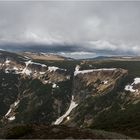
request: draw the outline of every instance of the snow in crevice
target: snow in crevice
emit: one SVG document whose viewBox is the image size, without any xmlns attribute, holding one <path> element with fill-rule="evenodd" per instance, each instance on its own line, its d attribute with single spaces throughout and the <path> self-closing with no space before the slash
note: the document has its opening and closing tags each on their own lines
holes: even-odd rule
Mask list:
<svg viewBox="0 0 140 140">
<path fill-rule="evenodd" d="M 25 62 L 25 66 L 26 65 L 22 72 L 21 73 L 23 74 L 30 75 L 31 73 L 30 69 L 29 71 L 28 68 L 29 64 L 33 63 L 31 61 L 30 59 L 29 61 Z"/>
<path fill-rule="evenodd" d="M 72 96 L 71 102 L 69 107 L 65 114 L 58 118 L 54 123 L 54 125 L 59 125 L 63 120 L 65 118 L 70 114 L 73 109 L 77 107 L 78 104 L 74 102 L 74 96 Z"/>
<path fill-rule="evenodd" d="M 140 82 L 140 78 L 135 78 L 133 83 L 132 84 L 132 85 L 137 84 L 139 84 Z"/>
<path fill-rule="evenodd" d="M 67 120 L 70 120 L 70 116 L 67 116 Z"/>
<path fill-rule="evenodd" d="M 136 92 L 136 90 L 132 88 L 134 87 L 131 85 L 126 85 L 125 88 L 126 91 L 135 92 Z"/>
<path fill-rule="evenodd" d="M 107 85 L 105 84 L 108 84 L 108 82 L 109 81 L 105 80 L 104 79 L 103 84 Z"/>
<path fill-rule="evenodd" d="M 33 72 L 31 70 L 27 69 L 26 69 L 24 73 L 27 75 L 29 75 Z"/>
<path fill-rule="evenodd" d="M 8 59 L 6 59 L 5 64 L 7 64 L 8 65 L 11 61 Z"/>
<path fill-rule="evenodd" d="M 26 61 L 25 64 L 26 65 L 24 69 L 23 69 L 21 73 L 24 74 L 29 75 L 33 72 L 32 71 L 28 69 L 28 66 L 31 64 L 39 65 L 43 67 L 48 67 L 44 64 L 33 62 L 30 60 L 28 61 Z M 40 73 L 43 74 L 45 72 Z"/>
<path fill-rule="evenodd" d="M 25 56 L 23 57 L 27 60 L 28 60 L 32 59 L 28 57 L 29 56 Z"/>
<path fill-rule="evenodd" d="M 58 88 L 59 86 L 57 84 L 53 83 L 52 88 Z"/>
<path fill-rule="evenodd" d="M 76 66 L 75 70 L 74 75 L 75 76 L 79 74 L 83 74 L 88 73 L 99 71 L 113 71 L 117 69 L 115 68 L 105 68 L 97 69 L 83 70 L 79 70 L 80 68 L 80 66 Z"/>
<path fill-rule="evenodd" d="M 6 118 L 11 121 L 15 120 L 15 116 L 13 115 L 12 115 L 14 111 L 18 105 L 20 101 L 19 99 L 14 102 L 14 103 L 10 105 L 10 109 L 8 111 L 5 115 Z"/>
<path fill-rule="evenodd" d="M 19 74 L 18 70 L 20 70 L 15 66 L 12 68 L 8 68 L 8 66 L 5 70 L 5 73 L 11 73 L 11 72 L 15 74 Z"/>
<path fill-rule="evenodd" d="M 135 78 L 133 83 L 129 85 L 126 85 L 124 89 L 127 91 L 134 92 L 138 93 L 138 89 L 134 89 L 133 86 L 139 84 L 140 82 L 140 78 Z"/>
<path fill-rule="evenodd" d="M 20 100 L 18 100 L 14 102 L 14 107 L 15 107 L 19 104 Z"/>
<path fill-rule="evenodd" d="M 15 66 L 14 65 L 13 70 L 18 71 L 19 69 Z"/>
<path fill-rule="evenodd" d="M 51 71 L 55 71 L 60 68 L 53 66 L 49 66 L 48 69 L 48 71 L 53 72 Z"/>
<path fill-rule="evenodd" d="M 35 62 L 31 62 L 31 64 L 39 65 L 43 67 L 47 67 L 47 65 Z"/>
<path fill-rule="evenodd" d="M 43 82 L 44 84 L 48 84 L 50 82 L 48 80 L 44 80 Z"/>
<path fill-rule="evenodd" d="M 5 71 L 5 73 L 10 73 L 8 68 L 6 68 Z"/>
<path fill-rule="evenodd" d="M 10 60 L 7 58 L 4 63 L 0 63 L 0 66 L 6 66 L 5 69 L 5 73 L 9 73 L 20 74 L 30 75 L 29 76 L 34 73 L 34 66 L 33 69 L 28 67 L 30 66 L 28 65 L 41 66 L 42 68 L 46 68 L 48 66 L 46 65 L 41 63 L 33 62 L 31 59 L 24 62 L 25 63 L 25 67 L 22 66 L 17 64 L 18 63 L 15 64 L 14 62 L 12 65 L 11 61 L 12 63 L 12 60 Z M 45 72 L 41 72 L 43 71 L 39 72 L 41 75 L 45 74 Z"/>
<path fill-rule="evenodd" d="M 47 72 L 39 72 L 39 74 L 43 75 Z"/>
<path fill-rule="evenodd" d="M 6 118 L 11 112 L 12 110 L 11 107 L 5 115 Z"/>
<path fill-rule="evenodd" d="M 53 66 L 49 66 L 48 69 L 48 71 L 52 72 L 57 70 L 61 70 L 66 71 L 66 69 L 62 69 L 58 67 Z"/>
<path fill-rule="evenodd" d="M 7 119 L 10 121 L 11 121 L 15 120 L 15 116 L 12 116 Z"/>
</svg>

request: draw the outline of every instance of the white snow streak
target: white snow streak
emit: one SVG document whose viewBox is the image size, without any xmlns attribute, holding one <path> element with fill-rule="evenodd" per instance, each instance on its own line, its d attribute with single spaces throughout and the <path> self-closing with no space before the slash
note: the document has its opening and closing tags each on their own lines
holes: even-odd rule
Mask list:
<svg viewBox="0 0 140 140">
<path fill-rule="evenodd" d="M 43 67 L 48 67 L 44 64 L 43 64 L 35 62 L 31 62 L 31 64 L 39 65 Z"/>
<path fill-rule="evenodd" d="M 6 59 L 5 63 L 8 64 L 11 62 L 9 59 Z"/>
<path fill-rule="evenodd" d="M 72 95 L 72 98 L 69 108 L 64 115 L 63 115 L 56 120 L 54 124 L 57 125 L 58 125 L 62 122 L 64 118 L 68 116 L 70 113 L 78 104 L 77 105 L 74 101 L 74 97 Z"/>
<path fill-rule="evenodd" d="M 19 104 L 20 100 L 18 100 L 14 102 L 14 105 L 15 107 Z"/>
<path fill-rule="evenodd" d="M 78 66 L 77 65 L 75 69 L 74 76 L 75 76 L 79 74 L 83 74 L 97 71 L 113 71 L 117 69 L 115 68 L 107 68 L 97 69 L 83 70 L 79 70 L 80 67 Z"/>
<path fill-rule="evenodd" d="M 56 85 L 58 84 L 53 83 L 52 88 L 57 88 L 60 87 Z"/>
<path fill-rule="evenodd" d="M 51 66 L 53 67 L 49 66 L 48 69 L 50 72 L 55 71 L 60 68 L 53 66 Z"/>
<path fill-rule="evenodd" d="M 30 75 L 31 71 L 27 69 L 30 63 L 31 64 L 32 63 L 30 59 L 29 61 L 25 62 L 26 66 L 25 67 L 21 73 L 23 74 Z"/>
<path fill-rule="evenodd" d="M 9 117 L 8 120 L 12 121 L 15 120 L 15 116 L 11 116 L 13 117 Z"/>
<path fill-rule="evenodd" d="M 126 91 L 134 92 L 138 92 L 138 89 L 133 89 L 133 85 L 136 85 L 140 83 L 140 78 L 135 78 L 133 83 L 130 85 L 126 85 L 125 88 Z"/>
<path fill-rule="evenodd" d="M 66 71 L 66 69 L 61 69 L 57 67 L 53 66 L 49 66 L 48 69 L 48 71 L 52 72 L 58 70 L 58 69 L 61 70 Z"/>
<path fill-rule="evenodd" d="M 44 72 L 38 72 L 42 75 L 46 73 Z"/>
<path fill-rule="evenodd" d="M 12 105 L 11 105 L 9 110 L 8 111 L 5 116 L 8 120 L 12 121 L 15 120 L 15 116 L 11 116 L 12 113 L 10 113 L 14 111 L 12 110 L 16 108 L 15 107 L 19 104 L 20 100 L 15 101 Z"/>
<path fill-rule="evenodd" d="M 140 78 L 135 78 L 133 83 L 131 84 L 139 84 L 140 82 Z"/>
<path fill-rule="evenodd" d="M 10 108 L 6 114 L 5 117 L 6 117 L 11 113 L 12 109 Z"/>
<path fill-rule="evenodd" d="M 42 66 L 43 67 L 48 67 L 44 64 L 33 62 L 30 60 L 24 63 L 27 65 L 25 67 L 21 73 L 24 74 L 29 75 L 33 72 L 32 71 L 28 69 L 29 64 L 33 64 Z M 41 74 L 43 74 L 42 72 Z"/>
<path fill-rule="evenodd" d="M 125 88 L 126 91 L 135 92 L 137 90 L 133 89 L 133 86 L 131 85 L 126 85 Z"/>
<path fill-rule="evenodd" d="M 106 80 L 103 81 L 104 84 L 108 84 L 108 81 Z"/>
</svg>

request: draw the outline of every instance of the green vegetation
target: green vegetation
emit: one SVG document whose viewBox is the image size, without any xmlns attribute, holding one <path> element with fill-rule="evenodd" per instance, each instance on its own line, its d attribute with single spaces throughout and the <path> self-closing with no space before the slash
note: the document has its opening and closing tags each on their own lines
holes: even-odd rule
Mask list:
<svg viewBox="0 0 140 140">
<path fill-rule="evenodd" d="M 140 132 L 140 112 L 139 114 L 140 103 L 139 103 L 135 105 L 131 104 L 130 104 L 124 109 L 126 110 L 117 109 L 117 105 L 118 105 L 119 108 L 119 104 L 116 104 L 112 105 L 112 106 L 108 111 L 104 111 L 97 116 L 93 124 L 92 128 L 101 129 L 108 131 L 111 131 L 123 133 L 129 136 L 135 137 L 138 138 L 140 137 L 139 130 Z"/>
<path fill-rule="evenodd" d="M 31 126 L 27 125 L 18 125 L 13 127 L 7 132 L 7 133 L 5 137 L 7 138 L 5 139 L 15 139 L 23 136 L 31 133 L 32 131 L 33 130 Z"/>
<path fill-rule="evenodd" d="M 80 129 L 73 127 L 74 128 L 63 126 L 50 126 L 39 124 L 31 124 L 29 125 L 16 125 L 7 127 L 1 130 L 0 137 L 4 139 L 6 138 L 7 139 L 71 139 L 105 139 L 103 138 L 110 139 L 114 139 L 112 138 L 119 139 L 126 139 L 131 138 L 117 133 L 115 133 L 104 131 L 98 130 L 84 129 Z"/>
<path fill-rule="evenodd" d="M 0 120 L 1 118 L 0 126 L 4 126 L 10 122 L 10 124 L 30 124 L 39 123 L 37 124 L 45 123 L 45 125 L 51 125 L 57 118 L 65 113 L 69 106 L 71 99 L 71 95 L 74 94 L 75 100 L 79 105 L 72 111 L 70 115 L 70 119 L 69 124 L 65 123 L 66 119 L 63 124 L 70 125 L 79 126 L 85 128 L 99 129 L 107 131 L 122 133 L 135 138 L 140 138 L 140 133 L 139 135 L 140 127 L 140 96 L 135 97 L 132 93 L 124 91 L 124 87 L 129 83 L 132 83 L 135 77 L 140 77 L 140 61 L 117 61 L 113 60 L 85 61 L 65 60 L 67 61 L 49 61 L 33 60 L 36 62 L 42 63 L 48 66 L 54 66 L 68 70 L 64 74 L 63 71 L 57 72 L 53 75 L 53 73 L 47 73 L 43 78 L 49 79 L 48 77 L 52 74 L 52 81 L 54 76 L 56 87 L 53 87 L 54 82 L 47 83 L 45 84 L 40 80 L 30 76 L 26 77 L 17 74 L 5 73 L 4 70 L 1 70 L 0 75 Z M 113 81 L 118 76 L 112 78 L 111 84 L 106 89 L 106 85 L 102 86 L 103 85 L 103 81 L 102 77 L 97 74 L 97 79 L 94 83 L 94 79 L 92 82 L 93 75 L 90 79 L 90 75 L 85 78 L 87 81 L 80 81 L 82 78 L 76 81 L 78 77 L 74 78 L 74 72 L 76 65 L 80 65 L 81 70 L 89 69 L 106 68 L 120 68 L 128 70 L 128 76 L 122 76 L 116 83 Z M 15 126 L 7 132 L 6 138 L 18 138 L 28 134 L 32 132 L 32 128 L 27 125 L 23 125 L 19 126 Z M 16 119 L 11 122 L 3 118 L 9 109 L 11 104 L 13 104 L 19 98 L 20 102 L 14 111 Z M 65 78 L 65 81 L 55 81 L 60 73 L 62 76 L 71 75 L 70 79 Z M 22 57 L 13 55 L 13 59 L 22 63 Z M 100 84 L 102 90 L 97 90 Z M 103 75 L 104 79 L 110 78 Z M 12 58 L 12 54 L 5 54 L 10 56 Z M 75 88 L 74 84 L 78 84 Z M 83 82 L 83 86 L 81 83 L 79 82 Z M 110 87 L 115 87 L 114 89 Z M 73 135 L 75 133 L 72 131 Z M 90 80 L 88 81 L 88 77 Z M 140 89 L 139 84 L 138 87 Z"/>
<path fill-rule="evenodd" d="M 68 72 L 73 72 L 75 69 L 75 67 L 78 63 L 79 65 L 81 61 L 77 60 L 73 60 L 59 61 L 52 61 L 54 60 L 50 61 L 36 60 L 34 60 L 34 61 L 45 64 L 48 66 L 55 66 L 60 68 L 67 69 Z"/>
<path fill-rule="evenodd" d="M 91 68 L 89 69 L 96 68 L 120 68 L 128 70 L 130 76 L 131 75 L 136 76 L 140 76 L 140 61 L 117 61 L 113 60 L 109 61 L 105 60 L 107 61 L 89 61 L 85 64 L 82 65 L 82 69 L 87 69 Z M 88 66 L 91 65 L 90 67 Z"/>
</svg>

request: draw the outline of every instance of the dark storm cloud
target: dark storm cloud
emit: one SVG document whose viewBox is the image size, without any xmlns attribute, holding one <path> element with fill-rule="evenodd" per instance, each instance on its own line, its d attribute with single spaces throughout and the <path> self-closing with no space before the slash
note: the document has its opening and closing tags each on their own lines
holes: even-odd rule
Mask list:
<svg viewBox="0 0 140 140">
<path fill-rule="evenodd" d="M 2 45 L 11 43 L 20 44 L 23 48 L 23 44 L 39 44 L 44 46 L 42 47 L 55 46 L 55 47 L 51 47 L 57 51 L 65 52 L 74 51 L 86 51 L 88 56 L 88 52 L 97 52 L 113 54 L 140 54 L 140 38 L 139 40 L 140 32 L 140 1 L 132 2 L 128 1 L 124 2 L 102 2 L 90 1 L 86 2 L 78 1 L 66 1 L 68 2 L 60 1 L 41 1 L 43 2 L 23 1 L 18 2 L 16 1 L 10 1 L 4 2 L 0 1 L 0 42 Z M 39 45 L 35 45 L 35 47 Z M 58 45 L 58 49 L 56 46 Z"/>
</svg>

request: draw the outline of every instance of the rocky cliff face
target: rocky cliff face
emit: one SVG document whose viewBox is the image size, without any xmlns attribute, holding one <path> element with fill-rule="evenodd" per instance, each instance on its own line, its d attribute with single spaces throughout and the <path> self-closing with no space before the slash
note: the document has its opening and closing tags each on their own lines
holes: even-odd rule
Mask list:
<svg viewBox="0 0 140 140">
<path fill-rule="evenodd" d="M 39 123 L 37 124 L 44 123 L 50 125 L 61 125 L 61 124 L 73 127 L 91 128 L 95 128 L 107 130 L 111 130 L 119 132 L 124 132 L 125 134 L 129 134 L 127 127 L 129 130 L 134 129 L 134 124 L 138 124 L 140 115 L 139 116 L 140 86 L 140 78 L 136 77 L 129 79 L 127 76 L 129 75 L 128 70 L 123 69 L 119 67 L 117 68 L 112 66 L 108 68 L 104 67 L 98 68 L 84 68 L 83 65 L 86 65 L 82 62 L 80 63 L 77 61 L 71 63 L 70 61 L 64 62 L 61 62 L 60 67 L 58 62 L 56 63 L 52 62 L 48 63 L 45 61 L 35 61 L 28 57 L 2 51 L 0 53 L 0 125 L 1 127 L 5 125 L 18 123 L 22 124 Z M 66 63 L 68 63 L 69 67 L 67 67 Z M 127 130 L 125 132 L 121 129 Z M 62 63 L 65 65 L 63 67 Z M 75 70 L 73 69 L 75 66 Z"/>
<path fill-rule="evenodd" d="M 63 114 L 70 101 L 71 95 L 71 74 L 65 69 L 60 68 L 55 66 L 48 66 L 44 64 L 35 62 L 29 58 L 17 55 L 16 58 L 12 53 L 2 52 L 2 55 L 0 55 L 0 64 L 1 68 L 0 77 L 1 84 L 0 87 L 1 91 L 0 93 L 1 97 L 0 101 L 1 107 L 0 105 L 1 110 L 0 114 L 1 124 L 18 122 L 20 123 L 35 122 L 45 122 L 51 124 L 59 116 Z"/>
<path fill-rule="evenodd" d="M 111 91 L 117 86 L 117 82 L 124 76 L 127 75 L 127 70 L 111 68 L 109 69 L 99 69 L 80 71 L 79 70 L 77 74 L 75 74 L 73 86 L 73 94 L 75 95 L 75 99 L 79 102 L 80 102 L 91 96 L 102 95 Z"/>
<path fill-rule="evenodd" d="M 101 95 L 113 90 L 117 81 L 128 72 L 122 69 L 104 69 L 84 70 L 80 71 L 77 66 L 75 71 L 70 72 L 66 69 L 35 62 L 31 59 L 25 56 L 20 56 L 18 55 L 14 57 L 12 56 L 14 55 L 4 52 L 5 54 L 1 56 L 0 63 L 1 61 L 1 90 L 2 88 L 1 95 L 1 124 L 10 123 L 17 123 L 40 122 L 44 122 L 50 124 L 60 124 L 67 118 L 70 120 L 69 116 L 73 110 L 79 106 L 85 100 L 90 97 L 96 96 L 97 95 Z"/>
<path fill-rule="evenodd" d="M 108 108 L 106 101 L 107 101 L 109 105 L 112 101 L 114 99 L 110 100 L 107 99 L 103 100 L 100 98 L 106 98 L 107 95 L 112 96 L 111 93 L 112 91 L 113 96 L 117 96 L 115 92 L 113 93 L 117 88 L 122 78 L 126 76 L 128 74 L 127 70 L 122 69 L 110 68 L 108 69 L 97 69 L 89 70 L 75 71 L 75 75 L 73 81 L 74 79 L 73 86 L 73 94 L 75 98 L 75 102 L 79 104 L 78 105 L 69 116 L 69 119 L 64 119 L 66 120 L 62 123 L 69 125 L 70 126 L 89 127 L 93 124 L 94 118 L 96 113 L 102 111 L 107 108 Z M 100 99 L 103 101 L 98 103 L 98 100 Z"/>
</svg>

